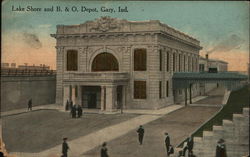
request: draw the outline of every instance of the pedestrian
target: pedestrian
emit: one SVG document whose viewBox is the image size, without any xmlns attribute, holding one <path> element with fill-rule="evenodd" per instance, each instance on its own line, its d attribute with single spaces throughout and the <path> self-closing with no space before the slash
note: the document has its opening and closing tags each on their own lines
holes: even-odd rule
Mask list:
<svg viewBox="0 0 250 157">
<path fill-rule="evenodd" d="M 76 106 L 74 106 L 76 105 L 72 106 L 71 111 L 72 118 L 76 118 Z"/>
<path fill-rule="evenodd" d="M 191 135 L 188 139 L 187 144 L 188 153 L 189 157 L 193 155 L 192 151 L 193 149 L 194 142 L 192 137 Z"/>
<path fill-rule="evenodd" d="M 219 139 L 218 143 L 217 141 L 216 152 L 216 157 L 227 157 L 226 148 L 225 141 L 223 139 Z"/>
<path fill-rule="evenodd" d="M 69 149 L 69 147 L 67 143 L 67 138 L 63 138 L 62 151 L 62 155 L 63 153 L 62 157 L 67 157 L 67 153 Z"/>
<path fill-rule="evenodd" d="M 138 137 L 140 145 L 142 145 L 143 141 L 144 133 L 145 132 L 143 127 L 144 126 L 140 125 L 137 131 L 138 135 Z"/>
<path fill-rule="evenodd" d="M 169 134 L 166 132 L 165 133 L 166 137 L 165 138 L 165 144 L 167 152 L 168 153 L 169 152 L 170 140 Z"/>
<path fill-rule="evenodd" d="M 30 110 L 31 112 L 32 108 L 32 100 L 31 98 L 28 102 L 28 112 Z"/>
<path fill-rule="evenodd" d="M 65 111 L 68 111 L 70 106 L 69 100 L 67 100 L 66 103 L 65 107 Z"/>
<path fill-rule="evenodd" d="M 71 100 L 69 100 L 69 105 L 70 111 L 73 107 L 73 101 Z"/>
<path fill-rule="evenodd" d="M 82 115 L 82 108 L 79 104 L 77 107 L 78 118 L 80 118 Z"/>
<path fill-rule="evenodd" d="M 167 154 L 168 154 L 169 157 L 172 155 L 170 154 L 174 154 L 174 149 L 172 145 L 170 143 L 169 148 L 169 150 Z"/>
<path fill-rule="evenodd" d="M 101 157 L 109 157 L 108 154 L 108 150 L 106 146 L 107 144 L 105 141 L 102 145 L 101 150 Z"/>
</svg>

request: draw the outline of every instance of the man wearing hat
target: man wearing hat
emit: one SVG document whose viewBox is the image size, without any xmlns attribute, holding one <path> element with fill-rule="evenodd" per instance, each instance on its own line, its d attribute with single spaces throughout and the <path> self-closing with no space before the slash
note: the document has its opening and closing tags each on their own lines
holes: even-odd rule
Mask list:
<svg viewBox="0 0 250 157">
<path fill-rule="evenodd" d="M 63 137 L 62 151 L 63 156 L 61 157 L 67 157 L 67 154 L 69 147 L 66 141 L 67 141 L 67 140 L 66 136 L 64 139 Z"/>
<path fill-rule="evenodd" d="M 140 125 L 137 131 L 138 135 L 138 137 L 140 145 L 142 145 L 144 133 L 144 129 L 142 125 Z"/>
<path fill-rule="evenodd" d="M 227 157 L 226 150 L 225 141 L 223 139 L 219 139 L 218 143 L 217 141 L 216 152 L 216 157 Z"/>
<path fill-rule="evenodd" d="M 165 132 L 166 137 L 165 138 L 165 144 L 167 152 L 168 154 L 169 150 L 170 142 L 170 138 L 167 132 Z"/>
</svg>

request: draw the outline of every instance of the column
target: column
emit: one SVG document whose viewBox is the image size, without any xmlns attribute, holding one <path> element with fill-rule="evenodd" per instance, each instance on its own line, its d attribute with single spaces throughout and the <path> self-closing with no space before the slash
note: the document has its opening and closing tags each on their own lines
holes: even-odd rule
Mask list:
<svg viewBox="0 0 250 157">
<path fill-rule="evenodd" d="M 116 99 L 117 101 L 116 96 L 116 90 L 117 86 L 113 85 L 109 85 L 107 86 L 106 87 L 106 111 L 114 111 L 116 106 Z"/>
<path fill-rule="evenodd" d="M 126 86 L 123 86 L 122 89 L 122 101 L 121 112 L 125 107 L 126 109 Z"/>
<path fill-rule="evenodd" d="M 63 88 L 63 104 L 64 108 L 65 108 L 67 100 L 70 100 L 70 86 L 69 85 L 65 85 Z"/>
<path fill-rule="evenodd" d="M 72 87 L 72 96 L 73 106 L 76 102 L 76 92 L 75 94 L 76 88 L 74 84 Z"/>
<path fill-rule="evenodd" d="M 104 111 L 105 109 L 105 86 L 101 86 L 101 110 Z"/>
<path fill-rule="evenodd" d="M 191 105 L 192 103 L 192 84 L 190 84 L 189 89 L 190 102 Z"/>
<path fill-rule="evenodd" d="M 83 86 L 78 85 L 77 88 L 77 96 L 76 100 L 77 104 L 81 106 L 82 104 L 82 92 L 81 87 Z"/>
</svg>

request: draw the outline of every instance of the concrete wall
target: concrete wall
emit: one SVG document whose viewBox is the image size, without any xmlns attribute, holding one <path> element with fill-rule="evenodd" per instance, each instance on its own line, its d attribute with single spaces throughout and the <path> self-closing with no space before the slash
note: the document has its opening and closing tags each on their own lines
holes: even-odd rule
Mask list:
<svg viewBox="0 0 250 157">
<path fill-rule="evenodd" d="M 27 108 L 27 106 L 28 100 L 32 98 L 32 100 L 33 106 L 56 103 L 55 102 L 56 80 L 55 76 L 2 76 L 1 79 L 1 111 L 6 111 L 10 110 L 23 108 Z"/>
</svg>

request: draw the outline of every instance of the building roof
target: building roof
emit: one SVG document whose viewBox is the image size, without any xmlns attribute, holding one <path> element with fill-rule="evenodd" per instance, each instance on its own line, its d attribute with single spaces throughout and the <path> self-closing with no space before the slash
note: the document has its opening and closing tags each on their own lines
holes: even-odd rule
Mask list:
<svg viewBox="0 0 250 157">
<path fill-rule="evenodd" d="M 159 32 L 164 33 L 170 36 L 186 41 L 195 45 L 198 46 L 200 45 L 200 41 L 190 36 L 171 27 L 166 24 L 161 23 L 159 20 L 137 21 L 129 21 L 124 19 L 112 18 L 108 16 L 104 16 L 91 21 L 87 21 L 81 24 L 77 25 L 57 25 L 57 35 L 62 34 L 69 34 L 73 35 L 73 34 L 94 33 L 107 33 L 114 32 L 112 33 L 119 32 L 127 33 L 136 32 L 145 32 L 143 33 L 152 32 Z M 54 35 L 52 34 L 52 36 L 56 36 Z"/>
</svg>

